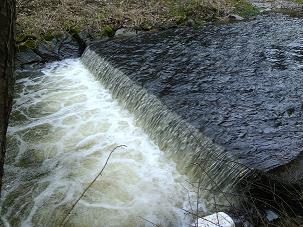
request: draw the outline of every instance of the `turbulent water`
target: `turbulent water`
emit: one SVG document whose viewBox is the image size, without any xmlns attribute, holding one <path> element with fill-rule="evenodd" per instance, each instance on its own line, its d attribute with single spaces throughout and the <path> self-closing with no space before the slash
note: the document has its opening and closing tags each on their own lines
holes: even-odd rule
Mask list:
<svg viewBox="0 0 303 227">
<path fill-rule="evenodd" d="M 190 192 L 187 177 L 177 172 L 175 163 L 168 159 L 140 128 L 136 126 L 135 120 L 130 113 L 120 107 L 112 98 L 108 91 L 87 71 L 79 60 L 67 60 L 49 65 L 40 72 L 20 72 L 16 84 L 16 95 L 8 131 L 8 142 L 1 210 L 2 223 L 6 226 L 59 226 L 73 204 L 89 184 L 102 169 L 111 151 L 119 145 L 124 145 L 113 152 L 103 173 L 76 206 L 68 219 L 66 226 L 148 226 L 152 223 L 168 226 L 187 226 L 191 221 L 182 209 L 190 209 L 190 201 L 194 201 L 194 193 Z M 200 206 L 204 209 L 202 202 Z"/>
<path fill-rule="evenodd" d="M 114 97 L 139 119 L 143 128 L 153 141 L 163 150 L 176 156 L 175 161 L 182 167 L 189 167 L 185 170 L 201 181 L 201 185 L 208 208 L 217 208 L 219 202 L 223 209 L 235 201 L 247 196 L 247 189 L 253 187 L 244 187 L 246 190 L 238 190 L 243 184 L 254 184 L 255 180 L 243 180 L 249 177 L 257 179 L 254 170 L 273 173 L 275 178 L 282 182 L 302 184 L 302 169 L 297 167 L 303 154 L 301 148 L 303 144 L 301 125 L 303 125 L 302 89 L 302 58 L 303 36 L 302 18 L 293 18 L 279 14 L 259 15 L 252 20 L 218 26 L 211 25 L 197 29 L 191 28 L 177 28 L 156 32 L 143 33 L 134 37 L 124 37 L 91 43 L 82 56 L 82 60 L 97 79 L 101 81 Z M 217 203 L 212 205 L 214 195 Z M 226 192 L 232 197 L 227 199 Z M 279 168 L 286 164 L 287 168 Z M 294 159 L 298 163 L 291 163 Z M 239 195 L 236 200 L 234 195 Z"/>
<path fill-rule="evenodd" d="M 238 194 L 237 186 L 244 177 L 252 173 L 250 170 L 235 160 L 220 146 L 214 143 L 212 139 L 204 135 L 174 112 L 169 110 L 158 97 L 150 93 L 143 87 L 137 84 L 122 71 L 114 66 L 110 62 L 103 58 L 102 54 L 95 52 L 94 46 L 90 46 L 82 55 L 82 60 L 95 77 L 110 91 L 114 98 L 136 116 L 141 125 L 156 144 L 163 150 L 170 154 L 174 159 L 179 170 L 191 176 L 194 181 L 199 182 L 200 188 L 208 208 L 214 211 L 225 209 L 231 206 L 235 206 L 239 201 L 240 195 L 235 199 L 233 195 Z"/>
</svg>

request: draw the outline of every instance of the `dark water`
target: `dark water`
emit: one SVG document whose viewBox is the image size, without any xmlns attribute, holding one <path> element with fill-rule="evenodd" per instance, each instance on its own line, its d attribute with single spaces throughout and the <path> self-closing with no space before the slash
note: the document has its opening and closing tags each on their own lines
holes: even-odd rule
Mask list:
<svg viewBox="0 0 303 227">
<path fill-rule="evenodd" d="M 232 156 L 251 167 L 266 171 L 287 163 L 302 154 L 303 140 L 303 120 L 302 116 L 303 106 L 303 20 L 279 15 L 258 16 L 255 20 L 220 26 L 210 26 L 203 29 L 184 29 L 171 30 L 158 33 L 148 33 L 135 37 L 95 43 L 91 48 L 109 62 L 130 77 L 133 81 L 147 89 L 149 93 L 156 95 L 166 106 L 220 145 Z"/>
</svg>

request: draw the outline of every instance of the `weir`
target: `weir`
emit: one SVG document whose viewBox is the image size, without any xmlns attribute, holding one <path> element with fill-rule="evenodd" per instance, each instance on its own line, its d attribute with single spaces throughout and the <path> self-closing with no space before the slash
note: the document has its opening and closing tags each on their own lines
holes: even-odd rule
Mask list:
<svg viewBox="0 0 303 227">
<path fill-rule="evenodd" d="M 245 198 L 252 201 L 264 201 L 263 206 L 270 203 L 272 208 L 282 203 L 289 208 L 289 200 L 301 212 L 302 203 L 298 192 L 302 191 L 303 174 L 302 163 L 303 158 L 302 147 L 302 94 L 302 55 L 303 40 L 302 19 L 275 14 L 258 16 L 255 20 L 219 26 L 209 26 L 199 29 L 184 28 L 167 30 L 159 32 L 150 32 L 132 37 L 122 37 L 104 41 L 100 40 L 91 44 L 82 56 L 82 60 L 89 69 L 113 95 L 116 99 L 138 118 L 142 127 L 159 146 L 176 160 L 180 169 L 189 174 L 196 180 L 200 181 L 206 202 L 212 203 L 212 196 L 219 197 L 219 204 L 230 207 L 231 203 Z M 233 195 L 231 200 L 228 195 Z"/>
<path fill-rule="evenodd" d="M 249 174 L 253 174 L 252 170 L 240 163 L 231 156 L 220 146 L 215 143 L 192 126 L 175 113 L 171 111 L 155 96 L 147 92 L 143 87 L 138 85 L 125 74 L 92 50 L 89 47 L 82 56 L 82 61 L 98 80 L 110 91 L 114 98 L 118 100 L 120 104 L 126 107 L 138 120 L 140 125 L 147 133 L 150 137 L 161 149 L 169 154 L 177 163 L 180 170 L 189 175 L 196 181 L 200 181 L 200 189 L 209 207 L 231 206 L 237 202 L 236 189 L 237 184 Z M 214 196 L 217 197 L 214 203 Z"/>
<path fill-rule="evenodd" d="M 196 219 L 212 212 L 225 211 L 254 223 L 259 221 L 260 213 L 284 219 L 302 212 L 302 154 L 303 98 L 302 62 L 303 58 L 302 19 L 285 17 L 281 15 L 265 15 L 250 21 L 220 26 L 210 26 L 199 30 L 184 28 L 142 34 L 135 37 L 119 38 L 95 42 L 87 48 L 81 58 L 48 64 L 42 69 L 31 66 L 17 73 L 16 95 L 8 129 L 8 140 L 3 193 L 1 200 L 1 221 L 4 226 L 59 226 L 70 211 L 65 226 L 151 226 L 159 224 L 163 226 L 185 226 L 217 219 L 219 215 L 226 221 L 226 214 L 220 212 L 203 219 Z M 72 211 L 71 207 L 103 167 L 107 167 L 102 175 L 89 189 Z M 119 145 L 126 145 L 113 153 L 107 166 L 104 166 L 112 150 Z"/>
</svg>

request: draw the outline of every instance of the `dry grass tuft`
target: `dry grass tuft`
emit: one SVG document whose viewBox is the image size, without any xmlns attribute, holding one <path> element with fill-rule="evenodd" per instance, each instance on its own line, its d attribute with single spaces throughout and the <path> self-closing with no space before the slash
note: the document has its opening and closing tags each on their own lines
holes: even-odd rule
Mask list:
<svg viewBox="0 0 303 227">
<path fill-rule="evenodd" d="M 209 20 L 214 20 L 218 18 L 223 17 L 233 10 L 233 4 L 225 0 L 131 0 L 17 0 L 17 18 L 18 32 L 19 36 L 34 36 L 36 37 L 52 35 L 56 35 L 68 30 L 79 31 L 85 29 L 89 29 L 100 35 L 109 32 L 110 28 L 114 30 L 121 27 L 133 27 L 139 29 L 150 29 L 173 24 L 183 23 L 190 18 L 194 19 L 198 23 Z"/>
</svg>

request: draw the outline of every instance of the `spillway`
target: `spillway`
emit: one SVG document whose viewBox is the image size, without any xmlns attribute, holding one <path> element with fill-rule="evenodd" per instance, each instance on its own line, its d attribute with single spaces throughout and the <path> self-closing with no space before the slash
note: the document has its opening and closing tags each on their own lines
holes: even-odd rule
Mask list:
<svg viewBox="0 0 303 227">
<path fill-rule="evenodd" d="M 298 211 L 302 212 L 300 197 L 297 192 L 302 191 L 302 143 L 302 84 L 302 18 L 291 17 L 279 14 L 260 15 L 251 20 L 217 26 L 209 25 L 202 28 L 175 28 L 157 32 L 146 32 L 133 37 L 118 37 L 114 39 L 96 41 L 89 46 L 82 57 L 83 61 L 97 79 L 101 81 L 117 100 L 138 118 L 142 126 L 154 142 L 163 150 L 171 154 L 180 167 L 201 181 L 205 200 L 211 203 L 214 195 L 221 197 L 218 202 L 224 208 L 240 198 L 250 198 L 253 204 L 256 199 L 262 203 L 261 207 L 274 203 L 273 208 L 282 203 L 298 204 Z M 282 200 L 277 203 L 276 199 L 277 191 Z M 232 194 L 231 198 L 225 197 Z"/>
</svg>

